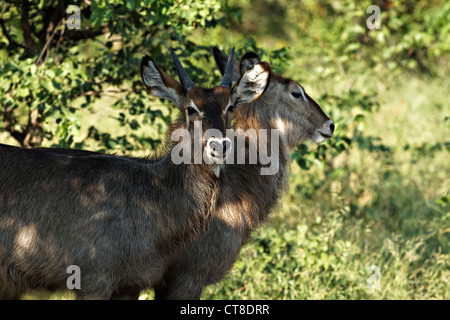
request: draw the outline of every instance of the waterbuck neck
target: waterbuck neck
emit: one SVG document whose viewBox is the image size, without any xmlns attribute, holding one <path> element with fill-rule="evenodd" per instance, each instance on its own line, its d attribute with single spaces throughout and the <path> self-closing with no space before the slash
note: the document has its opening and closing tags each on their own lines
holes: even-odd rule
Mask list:
<svg viewBox="0 0 450 320">
<path fill-rule="evenodd" d="M 261 175 L 261 169 L 266 166 L 261 163 L 259 156 L 257 164 L 249 164 L 247 155 L 245 164 L 227 164 L 225 168 L 224 183 L 217 205 L 219 218 L 229 225 L 241 229 L 246 237 L 256 227 L 267 218 L 269 214 L 277 204 L 283 192 L 287 188 L 288 176 L 288 168 L 290 157 L 289 148 L 283 130 L 280 126 L 280 115 L 262 100 L 260 99 L 255 102 L 248 104 L 244 104 L 236 110 L 234 129 L 246 131 L 252 129 L 258 132 L 265 129 L 267 133 L 267 141 L 266 150 L 270 152 L 275 151 L 279 153 L 276 158 L 278 170 L 273 174 Z M 271 134 L 273 129 L 278 129 L 279 139 L 272 147 Z M 259 144 L 255 139 L 249 138 L 246 144 L 246 152 L 248 153 L 251 144 Z"/>
</svg>

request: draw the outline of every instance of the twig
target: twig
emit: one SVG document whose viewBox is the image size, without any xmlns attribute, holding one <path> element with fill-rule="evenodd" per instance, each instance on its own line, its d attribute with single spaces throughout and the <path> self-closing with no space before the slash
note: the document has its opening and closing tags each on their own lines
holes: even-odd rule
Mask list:
<svg viewBox="0 0 450 320">
<path fill-rule="evenodd" d="M 118 94 L 129 92 L 134 92 L 139 89 L 138 88 L 132 87 L 133 88 L 126 89 L 114 90 L 96 91 L 92 90 L 88 91 L 78 94 L 74 95 L 73 98 L 77 98 L 87 96 L 96 96 L 105 95 L 113 97 L 117 97 L 117 93 Z"/>
<path fill-rule="evenodd" d="M 106 33 L 109 32 L 108 26 L 104 25 L 105 26 L 101 26 L 98 30 L 88 29 L 83 31 L 77 30 L 71 30 L 67 31 L 63 37 L 63 41 L 69 40 L 73 40 L 75 41 L 88 39 L 95 38 L 95 37 Z"/>
<path fill-rule="evenodd" d="M 40 55 L 36 61 L 35 65 L 39 65 L 43 63 L 43 57 L 44 53 L 48 50 L 49 47 L 51 42 L 56 34 L 56 32 L 61 23 L 62 23 L 66 20 L 64 19 L 65 18 L 61 19 L 55 27 L 50 37 L 47 41 L 40 54 Z"/>
</svg>

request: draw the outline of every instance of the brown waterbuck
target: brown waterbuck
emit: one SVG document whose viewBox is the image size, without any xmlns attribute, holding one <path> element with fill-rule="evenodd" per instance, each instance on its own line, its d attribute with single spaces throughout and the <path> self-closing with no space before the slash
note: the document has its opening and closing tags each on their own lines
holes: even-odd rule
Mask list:
<svg viewBox="0 0 450 320">
<path fill-rule="evenodd" d="M 189 77 L 175 54 L 171 51 L 181 84 L 157 67 L 152 59 L 146 55 L 141 61 L 141 75 L 144 83 L 151 94 L 174 101 L 181 112 L 179 120 L 190 133 L 194 132 L 193 118 L 201 123 L 202 135 L 196 138 L 194 134 L 186 135 L 191 140 L 182 139 L 181 143 L 194 150 L 196 141 L 200 143 L 202 152 L 213 162 L 207 163 L 174 165 L 169 153 L 157 159 L 141 159 L 76 150 L 39 148 L 29 149 L 0 145 L 0 299 L 14 299 L 30 289 L 56 289 L 66 287 L 72 270 L 80 270 L 76 297 L 82 299 L 137 298 L 140 290 L 154 285 L 162 276 L 173 256 L 182 245 L 202 230 L 210 212 L 214 211 L 221 183 L 217 176 L 222 175 L 216 165 L 226 156 L 226 152 L 219 154 L 207 146 L 218 139 L 205 141 L 203 134 L 209 129 L 215 129 L 223 134 L 230 125 L 231 88 L 233 73 L 233 50 L 220 85 L 212 89 L 197 87 Z"/>
<path fill-rule="evenodd" d="M 226 164 L 225 174 L 221 176 L 221 189 L 214 212 L 209 216 L 211 221 L 206 228 L 196 239 L 180 250 L 166 271 L 164 278 L 155 286 L 155 299 L 199 299 L 204 286 L 218 282 L 232 267 L 241 248 L 247 240 L 252 230 L 265 220 L 275 206 L 287 184 L 290 151 L 304 140 L 309 139 L 316 143 L 321 143 L 333 136 L 334 124 L 330 119 L 296 81 L 271 73 L 268 62 L 261 62 L 259 57 L 254 53 L 247 53 L 240 63 L 235 64 L 235 70 L 240 70 L 235 80 L 239 82 L 232 89 L 233 100 L 237 105 L 241 91 L 253 87 L 258 81 L 252 81 L 251 86 L 241 86 L 242 82 L 250 78 L 255 79 L 266 71 L 269 71 L 269 83 L 259 99 L 254 102 L 241 105 L 234 113 L 235 121 L 234 130 L 241 129 L 246 132 L 251 129 L 258 131 L 264 129 L 281 134 L 276 149 L 278 155 L 278 170 L 273 175 L 261 175 L 261 169 L 266 167 L 259 157 L 256 164 L 247 163 L 243 164 Z M 225 72 L 227 57 L 214 47 L 214 56 L 221 72 Z M 249 153 L 253 145 L 259 144 L 254 136 L 248 134 L 245 152 Z M 273 150 L 272 139 L 267 139 L 266 150 Z"/>
</svg>

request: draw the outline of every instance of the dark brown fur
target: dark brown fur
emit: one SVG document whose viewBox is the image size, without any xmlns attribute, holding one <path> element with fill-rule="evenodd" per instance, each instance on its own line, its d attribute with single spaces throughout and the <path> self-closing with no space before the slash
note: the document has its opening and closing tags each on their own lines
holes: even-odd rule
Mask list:
<svg viewBox="0 0 450 320">
<path fill-rule="evenodd" d="M 0 148 L 0 166 L 2 171 L 0 189 L 0 292 L 2 298 L 16 298 L 28 289 L 64 287 L 68 275 L 65 269 L 72 264 L 81 268 L 81 289 L 77 292 L 78 298 L 108 298 L 124 285 L 138 289 L 152 286 L 179 246 L 200 229 L 212 206 L 217 192 L 218 184 L 208 169 L 199 165 L 174 166 L 168 156 L 154 163 L 107 155 L 92 155 L 72 157 L 41 149 Z M 210 198 L 204 197 L 205 192 Z"/>
</svg>

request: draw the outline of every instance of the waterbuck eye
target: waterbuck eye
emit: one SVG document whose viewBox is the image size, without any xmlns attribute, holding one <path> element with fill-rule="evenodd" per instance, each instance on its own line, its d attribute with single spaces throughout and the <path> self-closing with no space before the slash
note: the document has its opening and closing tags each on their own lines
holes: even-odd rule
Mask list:
<svg viewBox="0 0 450 320">
<path fill-rule="evenodd" d="M 188 114 L 189 115 L 191 115 L 197 112 L 193 107 L 188 106 L 187 108 Z"/>
<path fill-rule="evenodd" d="M 291 92 L 291 95 L 295 98 L 297 99 L 301 97 L 303 95 L 299 92 Z"/>
</svg>

